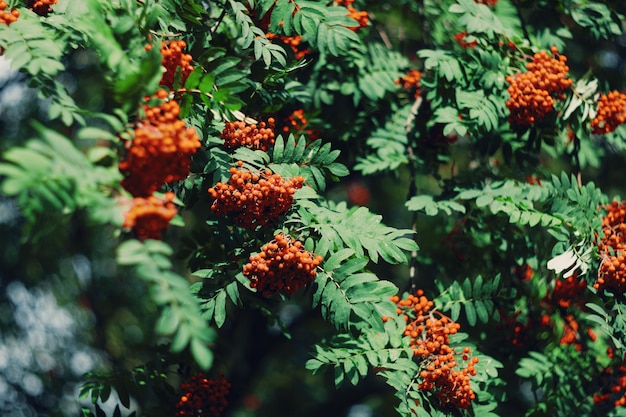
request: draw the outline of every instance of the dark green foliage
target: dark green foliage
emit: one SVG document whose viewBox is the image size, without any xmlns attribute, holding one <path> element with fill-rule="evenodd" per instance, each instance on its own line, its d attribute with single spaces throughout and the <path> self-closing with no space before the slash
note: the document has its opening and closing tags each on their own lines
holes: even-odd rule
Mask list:
<svg viewBox="0 0 626 417">
<path fill-rule="evenodd" d="M 626 145 L 624 125 L 605 135 L 592 134 L 590 122 L 598 113 L 598 94 L 622 89 L 624 7 L 616 1 L 498 1 L 491 5 L 471 0 L 411 1 L 201 0 L 60 0 L 45 17 L 36 14 L 21 0 L 8 4 L 21 12 L 17 22 L 0 26 L 0 51 L 17 73 L 0 88 L 20 84 L 38 95 L 15 127 L 0 93 L 0 133 L 12 139 L 2 143 L 0 170 L 0 238 L 12 271 L 0 277 L 0 290 L 11 280 L 37 280 L 58 290 L 66 302 L 80 302 L 94 317 L 90 344 L 107 360 L 83 378 L 76 410 L 86 416 L 173 415 L 182 394 L 176 385 L 195 372 L 224 373 L 233 386 L 225 416 L 282 415 L 351 415 L 350 407 L 361 405 L 382 416 L 394 408 L 399 416 L 568 416 L 625 415 L 614 403 L 596 404 L 594 394 L 608 389 L 605 376 L 619 368 L 626 351 L 625 299 L 611 288 L 596 291 L 594 284 L 605 255 L 599 253 L 606 204 L 624 192 L 620 171 Z M 178 212 L 161 240 L 138 240 L 122 223 L 132 197 L 122 186 L 119 164 L 129 152 L 136 128 L 145 128 L 143 106 L 161 87 L 180 105 L 179 119 L 199 135 L 201 147 L 193 156 L 188 177 L 163 185 L 154 196 L 173 191 Z M 447 317 L 463 326 L 449 341 L 459 356 L 466 346 L 479 361 L 470 386 L 476 397 L 467 409 L 444 408 L 436 393 L 419 388 L 433 357 L 414 356 L 407 324 L 391 297 L 420 290 L 434 302 L 428 317 Z M 240 228 L 228 214 L 216 216 L 208 189 L 229 180 L 237 162 L 252 173 L 275 172 L 286 180 L 302 175 L 305 184 L 293 194 L 294 202 L 273 223 L 252 229 Z M 511 125 L 508 78 L 524 73 L 534 54 L 554 46 L 566 57 L 573 83 L 545 117 L 528 125 Z M 302 249 L 322 258 L 311 282 L 293 294 L 263 295 L 242 270 L 279 232 L 303 243 Z M 265 151 L 245 147 L 225 148 L 221 135 L 227 121 L 260 122 L 275 119 L 275 142 Z M 184 40 L 194 68 L 185 80 L 179 67 L 172 88 L 160 86 L 164 68 L 161 43 L 170 40 Z M 108 300 L 97 288 L 125 281 L 126 298 Z M 0 349 L 11 331 L 12 312 L 1 305 Z M 51 244 L 77 246 L 59 250 L 36 263 L 34 253 Z M 95 230 L 104 240 L 99 248 L 83 247 L 82 235 Z M 88 260 L 91 273 L 74 280 L 77 254 Z M 420 70 L 419 83 L 407 87 L 401 83 L 410 70 Z M 45 397 L 26 393 L 20 398 L 43 405 Z M 35 375 L 47 385 L 52 367 Z M 32 413 L 62 416 L 39 405 Z M 255 199 L 246 194 L 240 205 Z"/>
</svg>

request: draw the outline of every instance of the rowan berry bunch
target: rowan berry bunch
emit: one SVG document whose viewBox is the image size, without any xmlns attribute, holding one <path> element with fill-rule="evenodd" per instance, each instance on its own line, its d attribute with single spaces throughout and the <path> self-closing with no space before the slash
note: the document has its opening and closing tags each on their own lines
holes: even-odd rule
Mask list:
<svg viewBox="0 0 626 417">
<path fill-rule="evenodd" d="M 606 206 L 607 213 L 602 222 L 603 235 L 597 245 L 602 260 L 598 273 L 597 279 L 593 286 L 599 290 L 610 288 L 620 293 L 626 292 L 626 224 L 625 220 L 626 216 L 626 202 L 619 203 L 615 201 Z"/>
<path fill-rule="evenodd" d="M 460 352 L 456 352 L 450 345 L 449 336 L 457 333 L 460 328 L 459 324 L 439 312 L 432 310 L 433 304 L 424 294 L 422 290 L 418 290 L 414 295 L 410 294 L 404 299 L 394 295 L 391 299 L 397 306 L 397 313 L 403 317 L 407 323 L 403 334 L 410 337 L 409 345 L 414 349 L 414 355 L 420 359 L 421 365 L 419 388 L 425 391 L 433 391 L 443 408 L 469 408 L 476 396 L 470 386 L 470 377 L 476 375 L 475 365 L 479 359 L 475 357 L 470 357 L 470 348 L 466 347 Z M 460 355 L 462 364 L 457 361 Z"/>
<path fill-rule="evenodd" d="M 422 74 L 419 70 L 411 69 L 407 74 L 403 76 L 399 79 L 394 82 L 400 85 L 405 89 L 410 90 L 415 90 L 413 94 L 415 99 L 419 96 L 421 92 L 421 82 L 420 82 Z"/>
<path fill-rule="evenodd" d="M 563 334 L 560 340 L 560 345 L 570 344 L 575 346 L 576 350 L 581 351 L 582 349 L 582 344 L 580 343 L 579 328 L 579 324 L 572 314 L 569 314 L 564 317 L 564 327 Z"/>
<path fill-rule="evenodd" d="M 626 365 L 623 364 L 616 367 L 608 367 L 603 370 L 600 376 L 600 380 L 602 384 L 602 388 L 599 393 L 594 394 L 593 399 L 594 403 L 599 406 L 626 407 Z"/>
<path fill-rule="evenodd" d="M 576 273 L 565 279 L 561 279 L 557 278 L 551 296 L 547 295 L 551 302 L 550 304 L 559 306 L 561 308 L 568 308 L 573 305 L 576 306 L 584 306 L 585 298 L 584 294 L 587 288 L 587 283 L 584 279 L 580 281 Z"/>
<path fill-rule="evenodd" d="M 499 313 L 502 319 L 500 324 L 498 324 L 498 329 L 502 331 L 504 336 L 504 340 L 510 344 L 513 348 L 521 349 L 525 347 L 531 338 L 531 328 L 532 326 L 530 320 L 522 321 L 520 319 L 521 312 L 516 310 L 512 315 L 508 315 L 502 312 Z"/>
<path fill-rule="evenodd" d="M 259 293 L 265 297 L 280 293 L 292 295 L 301 288 L 315 279 L 317 266 L 321 263 L 323 257 L 315 255 L 305 250 L 302 243 L 282 233 L 274 236 L 273 240 L 263 246 L 260 253 L 249 257 L 249 262 L 243 267 L 243 274 L 250 279 L 252 288 L 256 288 Z"/>
<path fill-rule="evenodd" d="M 513 124 L 521 126 L 530 125 L 541 119 L 554 110 L 555 100 L 563 99 L 565 91 L 571 86 L 573 81 L 567 77 L 568 69 L 566 56 L 559 54 L 556 47 L 551 47 L 552 57 L 546 51 L 540 51 L 533 56 L 533 60 L 526 65 L 527 71 L 520 74 L 507 76 L 506 81 L 510 84 L 508 90 L 510 97 L 506 104 L 510 112 L 509 121 Z"/>
<path fill-rule="evenodd" d="M 300 60 L 310 53 L 310 49 L 304 44 L 301 35 L 290 36 L 273 34 L 274 33 L 267 33 L 266 37 L 271 40 L 278 39 L 286 45 L 294 52 L 296 60 Z"/>
<path fill-rule="evenodd" d="M 516 266 L 514 269 L 515 276 L 519 278 L 524 281 L 530 281 L 534 275 L 535 272 L 531 266 L 527 263 L 526 263 L 521 266 Z"/>
<path fill-rule="evenodd" d="M 620 125 L 626 123 L 626 94 L 618 91 L 612 91 L 608 93 L 600 95 L 597 102 L 597 114 L 590 124 L 592 129 L 592 133 L 597 134 L 604 134 L 612 132 Z"/>
<path fill-rule="evenodd" d="M 271 145 L 275 144 L 275 118 L 269 118 L 267 122 L 262 121 L 256 124 L 243 121 L 227 122 L 220 136 L 224 141 L 224 147 L 231 149 L 243 146 L 251 149 L 258 150 L 267 151 Z"/>
<path fill-rule="evenodd" d="M 355 32 L 360 29 L 368 26 L 369 22 L 369 15 L 367 11 L 360 11 L 355 8 L 351 6 L 347 6 L 348 12 L 347 16 L 355 20 L 358 24 L 358 26 L 348 26 L 349 29 Z"/>
<path fill-rule="evenodd" d="M 179 119 L 180 108 L 177 102 L 173 100 L 166 100 L 169 94 L 162 89 L 157 94 L 157 98 L 164 101 L 160 104 L 155 106 L 143 105 L 145 117 L 138 121 L 134 130 L 134 138 L 128 142 L 126 155 L 119 165 L 120 171 L 126 175 L 122 182 L 122 186 L 134 196 L 146 196 L 150 195 L 164 184 L 184 179 L 188 176 L 190 170 L 191 158 L 201 146 L 200 139 L 194 128 L 187 127 L 184 121 Z"/>
<path fill-rule="evenodd" d="M 161 78 L 160 85 L 173 88 L 174 80 L 177 69 L 180 67 L 182 84 L 184 84 L 190 73 L 193 72 L 194 68 L 191 64 L 193 57 L 189 54 L 184 53 L 183 50 L 188 46 L 184 40 L 171 40 L 161 42 L 162 65 L 165 67 L 165 71 Z M 154 45 L 150 44 L 146 46 L 146 50 L 151 50 Z"/>
<path fill-rule="evenodd" d="M 55 5 L 58 0 L 28 0 L 27 6 L 37 14 L 43 16 L 47 15 L 52 11 L 51 6 Z"/>
<path fill-rule="evenodd" d="M 290 115 L 285 118 L 285 124 L 282 128 L 283 133 L 296 132 L 303 132 L 308 124 L 308 121 L 305 116 L 303 109 L 295 109 Z"/>
<path fill-rule="evenodd" d="M 475 3 L 482 4 L 483 4 L 494 7 L 497 3 L 498 0 L 475 0 Z"/>
<path fill-rule="evenodd" d="M 220 416 L 228 404 L 227 397 L 231 388 L 231 384 L 221 375 L 215 379 L 206 378 L 202 373 L 191 376 L 190 380 L 181 384 L 180 386 L 182 394 L 176 405 L 176 416 L 185 417 L 216 417 Z"/>
<path fill-rule="evenodd" d="M 306 116 L 303 109 L 297 109 L 287 116 L 282 118 L 279 130 L 286 134 L 292 133 L 296 135 L 306 134 L 310 140 L 315 140 L 319 138 L 321 133 L 308 127 L 309 125 L 309 121 Z"/>
<path fill-rule="evenodd" d="M 171 192 L 166 192 L 163 200 L 155 196 L 150 196 L 146 198 L 140 197 L 133 198 L 131 208 L 125 215 L 123 227 L 132 230 L 138 239 L 143 240 L 149 239 L 160 240 L 163 231 L 168 227 L 171 220 L 178 212 L 173 202 L 175 195 Z"/>
<path fill-rule="evenodd" d="M 465 39 L 468 35 L 468 33 L 464 31 L 463 31 L 454 35 L 454 40 L 463 48 L 469 48 L 471 49 L 475 47 L 478 43 L 479 42 L 475 39 L 469 42 Z"/>
<path fill-rule="evenodd" d="M 0 1 L 0 24 L 4 24 L 8 26 L 9 25 L 17 20 L 20 15 L 20 11 L 16 9 L 12 9 L 7 12 L 8 4 L 4 1 Z"/>
<path fill-rule="evenodd" d="M 218 215 L 231 215 L 235 224 L 245 228 L 251 229 L 271 223 L 275 221 L 290 208 L 294 200 L 293 195 L 303 184 L 304 178 L 300 176 L 286 180 L 280 175 L 269 170 L 258 173 L 254 173 L 241 168 L 243 163 L 239 160 L 238 167 L 230 167 L 231 178 L 225 183 L 219 182 L 208 191 L 214 201 L 210 208 Z"/>
</svg>

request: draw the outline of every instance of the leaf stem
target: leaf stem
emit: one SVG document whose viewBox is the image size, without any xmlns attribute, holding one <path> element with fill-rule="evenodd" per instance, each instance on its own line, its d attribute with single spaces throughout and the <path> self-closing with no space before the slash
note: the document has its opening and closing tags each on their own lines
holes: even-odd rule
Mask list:
<svg viewBox="0 0 626 417">
<path fill-rule="evenodd" d="M 409 173 L 409 187 L 407 195 L 407 201 L 417 195 L 418 191 L 416 183 L 416 164 L 415 157 L 412 145 L 411 146 L 410 134 L 413 128 L 415 119 L 423 102 L 422 96 L 418 96 L 412 106 L 408 117 L 405 124 L 405 133 L 408 139 L 407 152 L 409 161 L 408 165 Z M 417 250 L 412 250 L 409 266 L 409 290 L 414 291 L 417 287 L 417 270 L 416 266 L 417 262 Z M 413 232 L 413 237 L 417 244 L 417 230 L 418 212 L 414 211 L 412 215 L 412 223 L 411 228 Z"/>
</svg>

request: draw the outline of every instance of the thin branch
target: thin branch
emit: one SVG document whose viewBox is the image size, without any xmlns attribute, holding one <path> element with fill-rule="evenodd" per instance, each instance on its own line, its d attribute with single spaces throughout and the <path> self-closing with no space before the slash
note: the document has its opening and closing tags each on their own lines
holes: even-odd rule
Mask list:
<svg viewBox="0 0 626 417">
<path fill-rule="evenodd" d="M 391 49 L 393 49 L 393 46 L 386 32 L 381 26 L 378 22 L 375 16 L 372 12 L 369 12 L 368 15 L 369 19 L 372 24 L 376 29 L 382 41 L 386 48 Z"/>
<path fill-rule="evenodd" d="M 407 201 L 417 195 L 418 190 L 416 184 L 416 165 L 414 152 L 411 144 L 410 135 L 411 131 L 413 130 L 415 119 L 423 102 L 422 96 L 418 96 L 411 108 L 411 110 L 405 124 L 405 133 L 407 137 L 407 152 L 409 160 L 409 187 L 407 197 Z M 411 290 L 415 290 L 417 286 L 417 270 L 416 266 L 417 262 L 417 249 L 411 252 L 411 258 L 409 264 L 409 281 Z M 418 213 L 414 211 L 412 218 L 412 223 L 411 228 L 414 232 L 413 236 L 414 240 L 417 240 L 417 219 Z"/>
<path fill-rule="evenodd" d="M 227 11 L 226 7 L 224 7 L 220 15 L 212 28 L 210 32 L 212 37 L 214 35 L 225 16 Z"/>
<path fill-rule="evenodd" d="M 579 157 L 580 149 L 580 139 L 576 136 L 572 139 L 574 140 L 573 159 L 576 173 L 577 183 L 579 187 L 582 187 L 582 178 L 580 156 Z"/>
</svg>

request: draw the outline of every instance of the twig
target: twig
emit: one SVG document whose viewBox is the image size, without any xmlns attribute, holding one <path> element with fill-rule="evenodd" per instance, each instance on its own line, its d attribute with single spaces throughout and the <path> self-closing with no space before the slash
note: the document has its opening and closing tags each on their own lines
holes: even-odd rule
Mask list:
<svg viewBox="0 0 626 417">
<path fill-rule="evenodd" d="M 418 96 L 411 108 L 411 110 L 405 124 L 405 133 L 408 141 L 407 150 L 409 161 L 409 187 L 407 197 L 407 201 L 417 195 L 416 176 L 415 157 L 409 136 L 413 128 L 415 119 L 423 102 L 422 96 Z M 409 277 L 410 289 L 413 290 L 417 288 L 417 271 L 416 267 L 417 261 L 417 250 L 412 251 L 409 266 Z M 417 212 L 414 212 L 412 218 L 412 223 L 411 228 L 414 232 L 413 237 L 416 242 L 417 240 Z"/>
<path fill-rule="evenodd" d="M 212 36 L 214 35 L 225 16 L 227 11 L 226 7 L 224 7 L 221 13 L 210 32 Z"/>
<path fill-rule="evenodd" d="M 372 23 L 372 24 L 376 29 L 382 41 L 386 48 L 391 49 L 393 49 L 393 46 L 385 30 L 380 25 L 372 12 L 368 13 L 369 18 Z"/>
<path fill-rule="evenodd" d="M 582 179 L 581 166 L 579 154 L 580 150 L 580 139 L 576 136 L 574 136 L 573 141 L 574 139 L 574 144 L 573 157 L 576 173 L 577 183 L 579 187 L 582 187 Z"/>
</svg>

